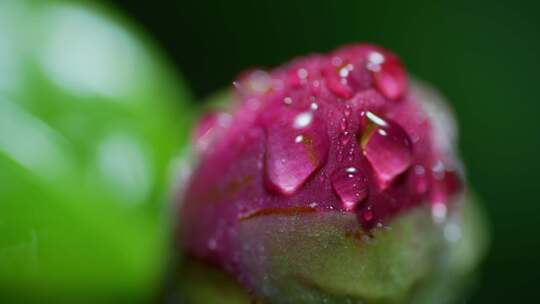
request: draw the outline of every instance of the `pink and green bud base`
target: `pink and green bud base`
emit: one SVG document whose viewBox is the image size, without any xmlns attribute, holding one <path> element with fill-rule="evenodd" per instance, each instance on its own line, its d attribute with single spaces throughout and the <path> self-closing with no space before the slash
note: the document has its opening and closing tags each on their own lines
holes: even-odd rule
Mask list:
<svg viewBox="0 0 540 304">
<path fill-rule="evenodd" d="M 464 182 L 463 171 L 455 153 L 456 129 L 450 113 L 438 95 L 423 85 L 409 81 L 400 60 L 390 52 L 375 45 L 350 45 L 326 55 L 313 55 L 295 60 L 269 72 L 257 70 L 244 73 L 235 83 L 227 107 L 204 115 L 194 130 L 194 151 L 196 162 L 180 200 L 178 239 L 189 260 L 186 272 L 199 272 L 199 280 L 186 280 L 184 292 L 192 302 L 201 294 L 216 294 L 216 303 L 225 303 L 218 287 L 213 289 L 210 276 L 200 276 L 201 269 L 209 267 L 226 274 L 237 284 L 240 297 L 232 303 L 247 303 L 251 300 L 267 303 L 431 303 L 443 303 L 455 299 L 460 285 L 477 264 L 483 248 L 483 226 Z"/>
</svg>

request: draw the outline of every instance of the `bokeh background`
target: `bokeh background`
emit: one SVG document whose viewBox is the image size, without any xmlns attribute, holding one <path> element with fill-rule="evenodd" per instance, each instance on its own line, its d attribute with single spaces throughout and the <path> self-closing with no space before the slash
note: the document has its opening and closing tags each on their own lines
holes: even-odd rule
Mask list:
<svg viewBox="0 0 540 304">
<path fill-rule="evenodd" d="M 448 97 L 456 111 L 460 129 L 460 148 L 467 167 L 468 178 L 483 200 L 491 224 L 492 246 L 483 268 L 483 275 L 469 303 L 533 303 L 538 297 L 537 279 L 540 272 L 540 160 L 540 5 L 535 1 L 459 1 L 380 1 L 346 0 L 340 1 L 314 0 L 302 1 L 199 0 L 171 2 L 111 1 L 133 17 L 156 39 L 186 78 L 199 100 L 230 83 L 240 71 L 253 66 L 271 67 L 296 56 L 312 52 L 324 52 L 343 44 L 359 41 L 368 41 L 378 43 L 398 53 L 413 74 L 432 83 Z"/>
</svg>

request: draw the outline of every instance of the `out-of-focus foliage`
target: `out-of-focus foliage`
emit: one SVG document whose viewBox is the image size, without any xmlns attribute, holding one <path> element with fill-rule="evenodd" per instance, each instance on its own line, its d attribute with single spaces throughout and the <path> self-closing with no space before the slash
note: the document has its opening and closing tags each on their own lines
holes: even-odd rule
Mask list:
<svg viewBox="0 0 540 304">
<path fill-rule="evenodd" d="M 187 123 L 190 118 L 185 89 L 162 55 L 132 29 L 125 27 L 125 21 L 105 8 L 85 5 L 74 1 L 0 1 L 0 303 L 36 301 L 43 303 L 58 299 L 94 302 L 144 302 L 151 297 L 159 283 L 167 257 L 168 221 L 165 202 L 170 195 L 171 160 L 180 150 L 186 138 Z"/>
</svg>

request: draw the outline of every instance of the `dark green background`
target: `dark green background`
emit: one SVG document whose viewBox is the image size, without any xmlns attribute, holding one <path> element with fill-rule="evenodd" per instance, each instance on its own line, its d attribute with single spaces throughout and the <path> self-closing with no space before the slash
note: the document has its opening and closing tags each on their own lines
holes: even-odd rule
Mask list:
<svg viewBox="0 0 540 304">
<path fill-rule="evenodd" d="M 200 98 L 230 83 L 241 70 L 251 66 L 273 66 L 299 55 L 311 52 L 324 52 L 343 44 L 358 41 L 376 42 L 399 53 L 411 73 L 434 84 L 450 99 L 456 111 L 460 127 L 460 146 L 468 171 L 469 180 L 483 199 L 491 224 L 492 244 L 478 288 L 472 298 L 472 303 L 495 303 L 534 302 L 540 292 L 537 279 L 540 272 L 540 186 L 540 121 L 540 6 L 534 2 L 514 1 L 333 1 L 329 0 L 293 1 L 238 1 L 201 0 L 160 3 L 115 2 L 146 27 L 169 54 Z"/>
</svg>

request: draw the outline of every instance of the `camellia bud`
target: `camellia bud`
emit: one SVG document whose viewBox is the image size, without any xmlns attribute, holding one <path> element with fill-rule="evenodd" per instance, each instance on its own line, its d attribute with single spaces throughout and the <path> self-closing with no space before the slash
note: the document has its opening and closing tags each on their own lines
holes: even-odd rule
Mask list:
<svg viewBox="0 0 540 304">
<path fill-rule="evenodd" d="M 181 200 L 179 236 L 183 249 L 191 259 L 186 268 L 213 267 L 230 275 L 246 292 L 246 298 L 268 303 L 442 303 L 455 299 L 459 285 L 477 262 L 483 246 L 482 226 L 464 183 L 463 172 L 453 150 L 456 130 L 451 116 L 437 95 L 420 84 L 410 84 L 400 60 L 385 49 L 372 45 L 350 45 L 326 55 L 311 55 L 270 71 L 257 70 L 245 73 L 235 82 L 230 107 L 225 111 L 212 113 L 202 118 L 193 135 L 197 161 Z M 194 299 L 193 292 L 209 285 L 204 276 L 184 284 L 185 297 Z M 216 303 L 227 303 L 222 297 L 216 296 Z"/>
</svg>

